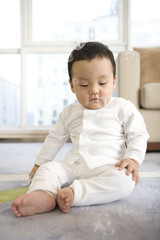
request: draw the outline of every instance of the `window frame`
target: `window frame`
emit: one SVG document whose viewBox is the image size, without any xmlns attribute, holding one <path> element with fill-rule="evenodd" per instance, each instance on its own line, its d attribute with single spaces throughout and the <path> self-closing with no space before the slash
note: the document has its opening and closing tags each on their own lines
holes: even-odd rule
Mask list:
<svg viewBox="0 0 160 240">
<path fill-rule="evenodd" d="M 67 48 L 72 49 L 77 45 L 78 41 L 49 41 L 33 42 L 32 39 L 32 0 L 21 0 L 21 7 L 22 7 L 21 11 L 23 12 L 22 17 L 23 15 L 23 26 L 24 24 L 23 31 L 23 37 L 24 35 L 23 41 L 23 45 L 26 47 L 36 47 L 40 46 L 43 47 L 48 48 L 52 47 L 54 50 L 54 48 L 58 50 L 58 52 L 61 51 L 68 49 Z M 126 48 L 128 44 L 128 32 L 130 28 L 129 26 L 130 22 L 130 16 L 131 16 L 130 12 L 131 0 L 119 0 L 120 5 L 119 18 L 119 39 L 117 40 L 102 41 L 101 39 L 98 39 L 98 41 L 101 41 L 106 44 L 111 48 L 122 49 L 120 48 L 126 49 Z"/>
<path fill-rule="evenodd" d="M 0 138 L 10 138 L 8 137 L 16 138 L 19 136 L 29 137 L 33 133 L 36 137 L 42 136 L 43 131 L 45 135 L 49 127 L 35 126 L 31 128 L 27 126 L 27 115 L 25 82 L 26 84 L 26 58 L 27 54 L 32 53 L 48 54 L 59 53 L 67 53 L 71 52 L 78 43 L 77 41 L 65 41 L 43 42 L 36 42 L 38 43 L 32 41 L 32 0 L 20 0 L 20 16 L 21 26 L 20 33 L 21 37 L 20 48 L 10 49 L 0 49 L 0 54 L 20 54 L 20 61 L 21 67 L 20 65 L 21 87 L 20 98 L 21 102 L 20 113 L 21 118 L 20 120 L 21 124 L 19 128 L 5 127 L 4 126 L 0 128 L 1 132 L 0 134 Z M 110 49 L 114 52 L 118 53 L 122 51 L 131 49 L 131 35 L 130 31 L 131 27 L 131 11 L 130 13 L 131 0 L 119 0 L 121 8 L 119 12 L 119 39 L 116 41 L 102 41 L 104 44 L 108 45 Z M 96 40 L 101 41 L 100 39 Z"/>
</svg>

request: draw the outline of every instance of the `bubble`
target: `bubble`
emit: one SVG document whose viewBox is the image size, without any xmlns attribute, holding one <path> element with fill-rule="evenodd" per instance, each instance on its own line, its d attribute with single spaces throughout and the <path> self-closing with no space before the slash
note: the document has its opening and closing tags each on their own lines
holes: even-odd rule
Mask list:
<svg viewBox="0 0 160 240">
<path fill-rule="evenodd" d="M 121 207 L 120 209 L 117 210 L 121 213 L 122 211 Z"/>
<path fill-rule="evenodd" d="M 105 227 L 101 220 L 99 219 L 98 221 L 94 223 L 94 227 L 93 231 L 95 232 L 100 231 L 105 231 Z"/>
<path fill-rule="evenodd" d="M 129 213 L 133 213 L 133 209 L 131 208 L 129 212 Z"/>
<path fill-rule="evenodd" d="M 85 41 L 84 43 L 79 43 L 75 48 L 75 50 L 80 50 L 86 45 Z"/>
<path fill-rule="evenodd" d="M 110 236 L 113 236 L 115 233 L 115 229 L 111 229 Z"/>
<path fill-rule="evenodd" d="M 125 211 L 125 215 L 127 215 L 128 214 L 128 210 L 126 209 Z"/>
<path fill-rule="evenodd" d="M 78 51 L 82 49 L 86 44 L 85 42 L 83 43 L 79 43 L 73 50 L 68 59 L 68 62 L 72 62 L 74 60 L 73 51 L 78 50 Z"/>
<path fill-rule="evenodd" d="M 106 106 L 106 105 L 110 100 L 109 96 L 108 98 L 106 97 L 97 97 L 97 98 L 91 95 L 89 101 L 89 108 L 94 109 L 100 109 Z"/>
<path fill-rule="evenodd" d="M 128 62 L 132 62 L 134 60 L 135 54 L 133 51 L 128 51 L 126 54 L 126 59 Z"/>
<path fill-rule="evenodd" d="M 108 214 L 99 214 L 98 217 L 97 221 L 93 223 L 93 232 L 98 233 L 101 235 L 101 239 L 105 239 L 106 240 L 106 236 L 110 236 L 110 237 L 114 235 L 115 234 L 115 230 L 111 224 L 112 224 L 111 220 Z"/>
<path fill-rule="evenodd" d="M 109 100 L 108 98 L 108 102 L 106 98 L 107 97 L 101 97 L 103 98 L 99 98 L 97 101 L 97 102 L 99 106 L 99 108 L 101 108 L 105 106 L 109 101 Z"/>
<path fill-rule="evenodd" d="M 113 0 L 112 1 L 111 10 L 114 15 L 119 15 L 119 14 L 122 10 L 122 2 L 121 1 Z"/>
<path fill-rule="evenodd" d="M 107 226 L 110 226 L 111 225 L 111 221 L 107 220 Z"/>
<path fill-rule="evenodd" d="M 74 86 L 80 85 L 79 84 L 79 80 L 74 78 L 72 80 Z"/>
<path fill-rule="evenodd" d="M 74 58 L 73 59 L 73 54 L 71 53 L 68 59 L 68 62 L 72 62 Z"/>
<path fill-rule="evenodd" d="M 157 189 L 155 189 L 155 193 L 158 194 L 159 192 L 159 190 Z"/>
<path fill-rule="evenodd" d="M 29 171 L 25 169 L 22 169 L 20 175 L 19 173 L 18 179 L 20 182 L 22 186 L 28 186 L 30 183 Z"/>
<path fill-rule="evenodd" d="M 81 210 L 81 214 L 84 215 L 88 212 L 89 208 L 90 207 L 81 207 L 80 210 Z"/>
</svg>

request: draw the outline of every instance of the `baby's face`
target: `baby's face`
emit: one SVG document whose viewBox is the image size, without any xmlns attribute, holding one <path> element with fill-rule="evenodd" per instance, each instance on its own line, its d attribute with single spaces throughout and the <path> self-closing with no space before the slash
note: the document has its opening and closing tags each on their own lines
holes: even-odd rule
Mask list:
<svg viewBox="0 0 160 240">
<path fill-rule="evenodd" d="M 92 109 L 98 109 L 105 106 L 109 101 L 112 95 L 113 90 L 115 89 L 116 77 L 113 77 L 113 71 L 112 66 L 110 60 L 104 57 L 105 58 L 99 58 L 97 57 L 90 61 L 85 60 L 83 61 L 77 61 L 73 63 L 72 68 L 72 82 L 70 81 L 71 88 L 73 93 L 75 93 L 78 100 L 85 108 Z"/>
</svg>

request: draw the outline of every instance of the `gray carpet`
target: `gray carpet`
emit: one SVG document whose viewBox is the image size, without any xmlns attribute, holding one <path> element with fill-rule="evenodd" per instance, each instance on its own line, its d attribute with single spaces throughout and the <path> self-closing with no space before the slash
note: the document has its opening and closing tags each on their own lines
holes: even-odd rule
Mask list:
<svg viewBox="0 0 160 240">
<path fill-rule="evenodd" d="M 29 171 L 33 166 L 35 159 L 39 152 L 42 145 L 42 143 L 0 143 L 0 174 L 20 174 L 25 171 Z M 146 158 L 143 164 L 140 169 L 142 171 L 157 171 L 158 167 L 160 170 L 160 153 L 147 153 Z M 62 149 L 57 155 L 55 159 L 63 159 L 66 152 L 68 152 L 71 147 L 71 143 L 66 143 L 64 147 Z"/>
<path fill-rule="evenodd" d="M 152 177 L 142 178 L 131 195 L 128 198 L 108 204 L 104 205 L 81 207 L 72 207 L 69 213 L 65 214 L 61 212 L 58 208 L 52 212 L 21 218 L 17 218 L 13 215 L 10 206 L 12 202 L 8 202 L 0 204 L 0 240 L 82 240 L 160 240 L 160 178 Z M 29 170 L 33 165 L 35 157 L 38 154 L 41 144 L 36 143 L 28 144 L 4 144 L 0 144 L 0 174 L 21 174 L 23 169 Z M 160 153 L 150 153 L 146 155 L 146 160 L 140 169 L 143 172 L 155 172 L 160 171 Z M 0 181 L 0 189 L 2 190 L 9 189 L 13 187 L 21 187 L 23 183 L 23 179 L 19 179 L 19 181 Z M 71 147 L 67 144 L 58 157 L 61 159 L 66 151 Z"/>
<path fill-rule="evenodd" d="M 145 179 L 147 178 L 141 180 L 141 181 L 134 191 L 128 198 L 108 204 L 99 206 L 77 207 L 73 207 L 69 213 L 65 214 L 58 209 L 54 210 L 53 212 L 20 218 L 13 217 L 10 207 L 10 202 L 4 203 L 0 205 L 0 239 L 7 240 L 33 240 L 37 239 L 42 240 L 94 240 L 105 240 L 109 239 L 118 240 L 160 240 L 160 193 L 159 189 L 160 183 L 160 179 Z"/>
</svg>

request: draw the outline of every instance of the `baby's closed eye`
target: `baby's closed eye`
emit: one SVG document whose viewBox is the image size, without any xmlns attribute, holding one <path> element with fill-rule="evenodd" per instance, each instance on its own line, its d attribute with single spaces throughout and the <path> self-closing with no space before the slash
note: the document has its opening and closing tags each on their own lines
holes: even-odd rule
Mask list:
<svg viewBox="0 0 160 240">
<path fill-rule="evenodd" d="M 88 87 L 88 84 L 81 84 L 80 87 Z"/>
<path fill-rule="evenodd" d="M 99 85 L 104 85 L 108 83 L 106 82 L 101 82 L 103 83 L 99 83 Z"/>
</svg>

